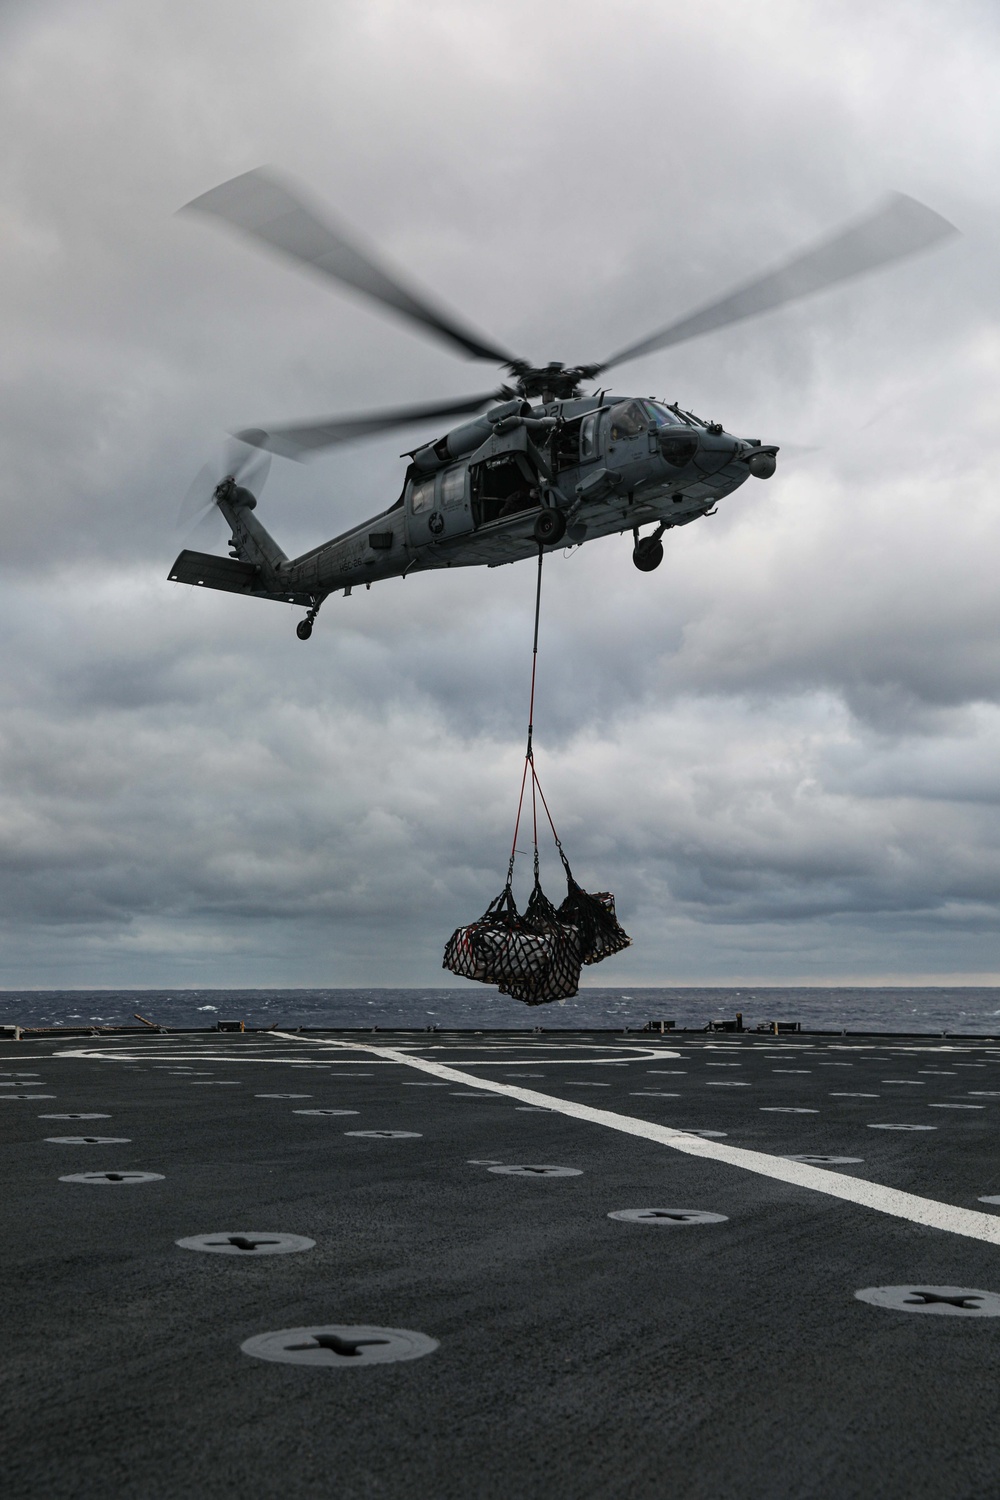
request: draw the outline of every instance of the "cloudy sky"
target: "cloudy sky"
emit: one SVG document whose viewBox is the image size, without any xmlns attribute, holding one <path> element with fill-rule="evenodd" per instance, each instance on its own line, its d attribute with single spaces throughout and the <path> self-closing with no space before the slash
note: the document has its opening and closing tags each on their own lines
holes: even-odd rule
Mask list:
<svg viewBox="0 0 1000 1500">
<path fill-rule="evenodd" d="M 479 329 L 533 359 L 594 360 L 720 294 L 899 189 L 927 202 L 961 228 L 962 238 L 893 270 L 620 369 L 617 389 L 677 399 L 736 432 L 798 447 L 768 484 L 750 480 L 710 518 L 670 535 L 659 572 L 638 574 L 627 538 L 602 540 L 547 565 L 537 721 L 538 766 L 578 878 L 614 892 L 635 947 L 586 977 L 599 984 L 1000 982 L 1000 22 L 993 4 L 704 0 L 506 0 L 146 0 L 0 1 L 0 987 L 438 985 L 443 940 L 501 887 L 521 765 L 530 645 L 532 565 L 414 577 L 327 602 L 308 645 L 295 639 L 296 610 L 170 585 L 180 500 L 202 463 L 219 463 L 227 430 L 483 390 L 484 373 L 351 295 L 333 291 L 177 207 L 224 179 L 266 162 L 278 165 Z M 292 555 L 394 500 L 410 433 L 296 465 L 276 460 L 258 513 Z M 198 532 L 189 544 L 224 552 L 222 536 Z"/>
</svg>

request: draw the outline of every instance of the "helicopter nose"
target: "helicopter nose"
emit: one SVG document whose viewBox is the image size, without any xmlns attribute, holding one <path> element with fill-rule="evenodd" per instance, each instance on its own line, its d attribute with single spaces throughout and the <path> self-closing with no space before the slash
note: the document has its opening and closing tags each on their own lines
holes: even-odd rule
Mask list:
<svg viewBox="0 0 1000 1500">
<path fill-rule="evenodd" d="M 661 428 L 658 437 L 660 451 L 666 463 L 679 471 L 692 466 L 698 471 L 705 474 L 714 474 L 729 463 L 737 451 L 737 441 L 718 426 L 695 430 L 670 427 Z"/>
<path fill-rule="evenodd" d="M 735 455 L 738 449 L 737 440 L 726 432 L 716 423 L 698 433 L 698 452 L 695 459 L 695 464 L 699 471 L 705 474 L 714 474 L 726 466 Z"/>
</svg>

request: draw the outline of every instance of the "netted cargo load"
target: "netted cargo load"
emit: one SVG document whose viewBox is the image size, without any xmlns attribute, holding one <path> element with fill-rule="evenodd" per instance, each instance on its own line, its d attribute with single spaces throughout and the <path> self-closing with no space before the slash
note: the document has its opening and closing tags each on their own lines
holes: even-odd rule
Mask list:
<svg viewBox="0 0 1000 1500">
<path fill-rule="evenodd" d="M 443 966 L 462 977 L 496 985 L 500 992 L 532 1005 L 568 998 L 577 993 L 582 962 L 580 938 L 576 928 L 561 922 L 554 907 L 537 882 L 523 915 L 519 913 L 509 884 L 476 922 L 456 930 L 446 946 Z"/>
<path fill-rule="evenodd" d="M 463 978 L 497 986 L 500 992 L 532 1006 L 570 998 L 578 993 L 581 966 L 595 964 L 630 945 L 631 940 L 616 918 L 614 896 L 607 892 L 589 894 L 575 881 L 539 783 L 533 756 L 533 723 L 542 558 L 540 548 L 527 746 L 506 885 L 478 920 L 457 929 L 446 944 L 442 966 Z M 534 866 L 534 885 L 523 914 L 519 911 L 512 890 L 518 835 L 530 776 Z M 538 802 L 544 810 L 567 881 L 567 895 L 557 909 L 539 884 Z"/>
<path fill-rule="evenodd" d="M 631 945 L 631 939 L 618 922 L 615 909 L 615 898 L 610 892 L 588 893 L 575 882 L 567 866 L 568 894 L 558 909 L 558 918 L 562 923 L 575 927 L 579 935 L 582 963 L 591 966 Z"/>
</svg>

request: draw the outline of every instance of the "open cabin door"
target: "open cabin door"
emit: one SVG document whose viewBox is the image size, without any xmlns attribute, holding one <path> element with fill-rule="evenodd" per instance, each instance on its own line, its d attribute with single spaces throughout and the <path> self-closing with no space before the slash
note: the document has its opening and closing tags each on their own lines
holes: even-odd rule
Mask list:
<svg viewBox="0 0 1000 1500">
<path fill-rule="evenodd" d="M 525 453 L 513 452 L 487 458 L 473 465 L 470 469 L 472 516 L 476 529 L 494 522 L 535 509 L 540 505 L 539 476 Z"/>
<path fill-rule="evenodd" d="M 470 462 L 470 487 L 472 519 L 476 529 L 537 509 L 541 503 L 541 491 L 551 475 L 546 456 L 532 442 L 525 423 L 503 424 L 473 456 Z"/>
</svg>

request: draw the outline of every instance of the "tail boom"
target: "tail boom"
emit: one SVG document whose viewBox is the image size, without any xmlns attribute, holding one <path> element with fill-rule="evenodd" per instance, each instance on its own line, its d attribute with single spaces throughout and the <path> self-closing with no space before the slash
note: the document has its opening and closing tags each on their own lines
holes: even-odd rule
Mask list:
<svg viewBox="0 0 1000 1500">
<path fill-rule="evenodd" d="M 407 550 L 402 507 L 397 506 L 290 561 L 254 514 L 256 499 L 229 479 L 216 490 L 215 502 L 232 531 L 229 559 L 190 550 L 182 551 L 168 574 L 170 581 L 309 607 L 313 615 L 326 595 L 405 573 L 422 565 Z"/>
</svg>

